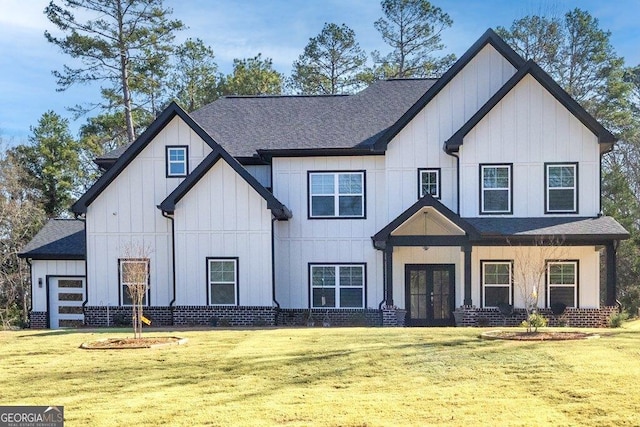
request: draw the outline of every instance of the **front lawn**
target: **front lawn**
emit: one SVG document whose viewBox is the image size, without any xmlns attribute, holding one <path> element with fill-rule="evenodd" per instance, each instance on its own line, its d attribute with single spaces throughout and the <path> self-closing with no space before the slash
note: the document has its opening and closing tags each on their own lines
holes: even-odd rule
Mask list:
<svg viewBox="0 0 640 427">
<path fill-rule="evenodd" d="M 157 349 L 94 351 L 78 349 L 81 342 L 131 334 L 128 330 L 0 332 L 0 405 L 64 405 L 66 426 L 161 425 L 301 425 L 370 426 L 421 425 L 523 425 L 558 425 L 603 426 L 640 425 L 640 320 L 613 330 L 601 330 L 602 338 L 579 341 L 543 342 L 491 341 L 478 339 L 481 328 L 312 328 L 290 329 L 178 331 L 145 332 L 155 336 L 178 335 L 189 339 L 187 345 Z"/>
</svg>

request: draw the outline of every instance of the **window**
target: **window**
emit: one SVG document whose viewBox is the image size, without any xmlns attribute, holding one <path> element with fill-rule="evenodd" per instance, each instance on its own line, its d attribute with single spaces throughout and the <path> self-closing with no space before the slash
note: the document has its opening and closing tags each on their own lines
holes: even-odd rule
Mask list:
<svg viewBox="0 0 640 427">
<path fill-rule="evenodd" d="M 480 165 L 481 191 L 480 214 L 512 214 L 512 182 L 511 165 Z"/>
<path fill-rule="evenodd" d="M 339 265 L 310 265 L 310 271 L 311 293 L 311 308 L 364 308 L 364 288 L 365 264 L 341 264 Z"/>
<path fill-rule="evenodd" d="M 142 301 L 142 305 L 148 305 L 150 277 L 149 270 L 150 260 L 146 259 L 119 259 L 119 265 L 120 299 L 122 305 L 133 305 L 132 293 L 140 292 L 144 294 Z"/>
<path fill-rule="evenodd" d="M 309 218 L 364 218 L 365 214 L 365 198 L 364 194 L 365 180 L 365 174 L 363 170 L 358 172 L 309 172 Z"/>
<path fill-rule="evenodd" d="M 547 282 L 548 304 L 549 308 L 553 303 L 562 303 L 569 307 L 577 307 L 578 285 L 578 280 L 577 276 L 578 268 L 578 261 L 551 261 L 547 263 Z"/>
<path fill-rule="evenodd" d="M 166 177 L 185 177 L 188 173 L 188 146 L 166 146 Z"/>
<path fill-rule="evenodd" d="M 546 197 L 546 202 L 545 213 L 577 213 L 577 163 L 572 164 L 545 164 Z"/>
<path fill-rule="evenodd" d="M 238 267 L 238 258 L 207 258 L 207 267 L 208 289 L 207 287 L 209 305 L 237 305 Z"/>
<path fill-rule="evenodd" d="M 481 261 L 482 279 L 482 297 L 483 307 L 496 307 L 501 303 L 512 304 L 513 284 L 512 277 L 513 261 Z"/>
<path fill-rule="evenodd" d="M 424 196 L 425 194 L 429 194 L 438 200 L 440 197 L 440 168 L 434 168 L 432 169 L 418 169 L 418 197 L 420 198 Z"/>
</svg>

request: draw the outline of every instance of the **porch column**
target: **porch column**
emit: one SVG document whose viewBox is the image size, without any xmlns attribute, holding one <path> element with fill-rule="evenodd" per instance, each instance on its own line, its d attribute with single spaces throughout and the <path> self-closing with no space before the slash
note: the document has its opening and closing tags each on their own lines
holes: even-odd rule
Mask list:
<svg viewBox="0 0 640 427">
<path fill-rule="evenodd" d="M 387 242 L 387 245 L 384 250 L 384 271 L 385 275 L 384 277 L 386 290 L 385 301 L 387 306 L 394 306 L 393 297 L 393 246 Z"/>
<path fill-rule="evenodd" d="M 464 305 L 468 306 L 472 306 L 471 288 L 472 264 L 472 246 L 469 244 L 467 244 L 462 247 L 464 254 Z"/>
<path fill-rule="evenodd" d="M 606 245 L 606 306 L 616 306 L 617 295 L 616 252 L 616 242 L 611 242 Z"/>
</svg>

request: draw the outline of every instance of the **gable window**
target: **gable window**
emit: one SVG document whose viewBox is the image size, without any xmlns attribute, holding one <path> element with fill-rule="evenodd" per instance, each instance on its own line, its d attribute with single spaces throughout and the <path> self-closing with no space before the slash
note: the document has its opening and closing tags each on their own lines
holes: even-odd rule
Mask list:
<svg viewBox="0 0 640 427">
<path fill-rule="evenodd" d="M 166 177 L 185 177 L 188 173 L 188 146 L 166 146 Z"/>
<path fill-rule="evenodd" d="M 487 165 L 480 165 L 481 192 L 480 197 L 480 214 L 512 214 L 512 169 L 511 165 Z"/>
<path fill-rule="evenodd" d="M 569 164 L 545 164 L 545 180 L 546 187 L 545 198 L 546 200 L 545 213 L 577 213 L 577 163 L 571 163 Z"/>
<path fill-rule="evenodd" d="M 149 298 L 150 278 L 149 269 L 150 263 L 149 259 L 132 258 L 130 259 L 118 259 L 119 264 L 120 300 L 122 305 L 133 305 L 132 291 L 134 295 L 138 292 L 143 292 L 144 294 L 142 301 L 142 305 L 148 305 Z"/>
<path fill-rule="evenodd" d="M 418 184 L 419 192 L 418 197 L 421 198 L 425 195 L 429 194 L 438 200 L 440 197 L 440 168 L 430 168 L 428 169 L 418 169 Z"/>
<path fill-rule="evenodd" d="M 512 304 L 513 298 L 513 261 L 481 261 L 482 289 L 482 307 L 496 307 L 501 303 Z"/>
<path fill-rule="evenodd" d="M 309 218 L 364 218 L 365 214 L 365 175 L 364 171 L 358 171 L 356 172 L 309 172 L 308 176 L 309 192 Z"/>
<path fill-rule="evenodd" d="M 363 308 L 365 291 L 364 288 L 365 264 L 339 264 L 335 265 L 321 264 L 310 265 L 311 301 L 311 308 Z"/>
<path fill-rule="evenodd" d="M 207 258 L 207 276 L 208 282 L 207 286 L 208 300 L 209 305 L 238 305 L 237 293 L 238 283 L 238 258 Z"/>
<path fill-rule="evenodd" d="M 556 303 L 561 303 L 570 308 L 577 307 L 578 295 L 578 261 L 549 261 L 547 264 L 547 270 L 546 274 L 548 302 L 549 307 Z"/>
</svg>

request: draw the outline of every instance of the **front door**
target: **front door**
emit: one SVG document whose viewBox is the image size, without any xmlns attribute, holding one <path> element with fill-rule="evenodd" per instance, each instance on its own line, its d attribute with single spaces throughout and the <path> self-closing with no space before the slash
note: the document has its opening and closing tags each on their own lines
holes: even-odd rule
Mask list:
<svg viewBox="0 0 640 427">
<path fill-rule="evenodd" d="M 85 296 L 85 281 L 84 277 L 49 277 L 49 328 L 54 329 L 69 327 L 78 327 L 83 325 L 84 319 L 82 306 Z"/>
<path fill-rule="evenodd" d="M 409 326 L 443 326 L 454 325 L 453 312 L 455 308 L 455 264 L 407 264 L 405 268 L 405 288 L 407 317 L 405 322 Z"/>
</svg>

